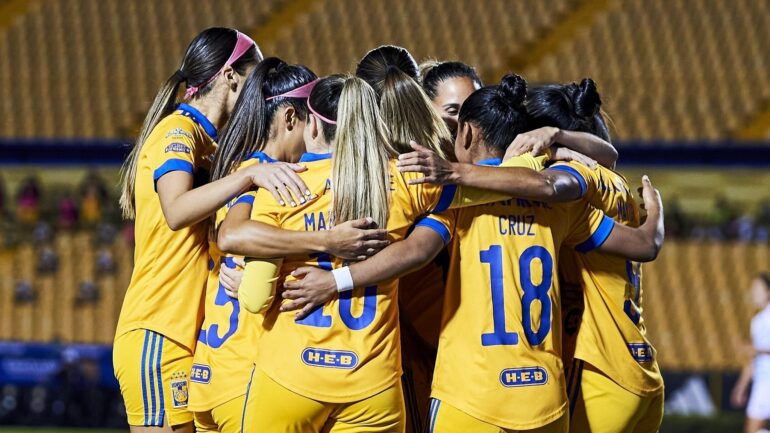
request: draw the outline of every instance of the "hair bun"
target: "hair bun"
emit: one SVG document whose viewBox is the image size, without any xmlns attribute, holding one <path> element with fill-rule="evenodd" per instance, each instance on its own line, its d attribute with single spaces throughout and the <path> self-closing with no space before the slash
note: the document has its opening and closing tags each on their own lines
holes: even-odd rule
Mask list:
<svg viewBox="0 0 770 433">
<path fill-rule="evenodd" d="M 581 82 L 573 96 L 573 103 L 575 112 L 578 116 L 585 117 L 591 117 L 598 113 L 602 102 L 596 87 L 596 83 L 590 78 L 584 78 Z"/>
<path fill-rule="evenodd" d="M 518 75 L 514 74 L 508 74 L 502 78 L 499 88 L 509 104 L 514 107 L 518 107 L 522 105 L 527 95 L 527 83 L 525 79 Z"/>
</svg>

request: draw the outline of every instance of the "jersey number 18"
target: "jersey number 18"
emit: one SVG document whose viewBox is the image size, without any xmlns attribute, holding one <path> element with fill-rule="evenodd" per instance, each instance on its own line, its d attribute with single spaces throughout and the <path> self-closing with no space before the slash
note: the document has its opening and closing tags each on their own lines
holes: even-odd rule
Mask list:
<svg viewBox="0 0 770 433">
<path fill-rule="evenodd" d="M 553 259 L 550 253 L 542 246 L 530 246 L 519 256 L 520 284 L 524 293 L 521 300 L 522 312 L 522 326 L 526 338 L 530 345 L 535 346 L 540 345 L 549 333 L 551 328 L 551 314 L 552 306 L 549 293 L 553 280 Z M 517 345 L 519 341 L 519 333 L 506 331 L 504 298 L 503 255 L 502 247 L 498 245 L 491 245 L 489 249 L 480 252 L 480 262 L 489 264 L 490 272 L 493 324 L 493 332 L 481 334 L 481 342 L 483 346 L 508 345 Z M 539 326 L 537 330 L 532 329 L 531 311 L 534 300 L 539 300 L 541 305 Z M 535 259 L 540 260 L 542 267 L 542 278 L 539 284 L 535 284 L 532 279 L 531 266 Z"/>
</svg>

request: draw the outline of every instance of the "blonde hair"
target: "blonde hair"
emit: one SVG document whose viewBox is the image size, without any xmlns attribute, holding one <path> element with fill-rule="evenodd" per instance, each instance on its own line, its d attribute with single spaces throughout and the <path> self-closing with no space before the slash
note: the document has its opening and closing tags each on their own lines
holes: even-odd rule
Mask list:
<svg viewBox="0 0 770 433">
<path fill-rule="evenodd" d="M 380 107 L 383 119 L 390 131 L 391 142 L 399 153 L 413 152 L 409 141 L 413 141 L 432 150 L 446 160 L 452 141 L 451 134 L 446 124 L 433 107 L 431 102 L 421 87 L 417 82 L 402 71 L 392 67 L 386 75 L 380 102 Z"/>
<path fill-rule="evenodd" d="M 443 158 L 452 153 L 452 135 L 443 120 L 433 107 L 431 102 L 418 82 L 420 78 L 420 70 L 413 56 L 403 47 L 384 45 L 369 51 L 359 62 L 356 68 L 356 75 L 366 81 L 377 93 L 383 118 L 390 131 L 392 144 L 401 154 L 413 151 L 409 142 L 413 140 L 419 144 L 433 150 Z"/>
<path fill-rule="evenodd" d="M 429 58 L 423 61 L 423 62 L 419 64 L 420 78 L 420 84 L 423 85 L 425 77 L 429 74 L 431 70 L 443 63 L 437 59 Z"/>
<path fill-rule="evenodd" d="M 399 155 L 390 143 L 387 129 L 380 114 L 374 90 L 363 79 L 350 76 L 345 78 L 337 109 L 337 129 L 334 145 L 332 176 L 332 217 L 335 224 L 370 216 L 381 228 L 387 224 L 390 198 L 389 189 L 390 182 L 389 159 Z"/>
</svg>

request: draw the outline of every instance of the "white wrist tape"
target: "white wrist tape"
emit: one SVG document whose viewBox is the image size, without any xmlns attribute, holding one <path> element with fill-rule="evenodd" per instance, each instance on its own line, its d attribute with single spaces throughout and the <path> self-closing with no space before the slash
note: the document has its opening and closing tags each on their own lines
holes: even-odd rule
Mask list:
<svg viewBox="0 0 770 433">
<path fill-rule="evenodd" d="M 338 292 L 343 292 L 353 290 L 354 286 L 352 275 L 348 266 L 332 270 L 332 274 L 335 280 Z"/>
</svg>

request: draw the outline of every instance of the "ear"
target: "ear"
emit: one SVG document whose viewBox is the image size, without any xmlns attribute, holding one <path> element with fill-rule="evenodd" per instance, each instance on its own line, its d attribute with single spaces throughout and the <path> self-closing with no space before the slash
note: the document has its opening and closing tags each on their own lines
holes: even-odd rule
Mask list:
<svg viewBox="0 0 770 433">
<path fill-rule="evenodd" d="M 308 116 L 308 120 L 307 122 L 311 129 L 311 137 L 315 140 L 319 136 L 321 128 L 320 129 L 319 120 L 314 116 L 309 114 Z"/>
<path fill-rule="evenodd" d="M 297 125 L 298 119 L 296 111 L 292 106 L 287 106 L 283 113 L 286 126 L 286 129 L 289 131 L 293 130 Z"/>
<path fill-rule="evenodd" d="M 464 122 L 460 122 L 458 128 L 458 137 L 460 138 L 463 149 L 467 150 L 470 149 L 473 144 L 474 134 L 473 127 L 470 123 Z"/>
<path fill-rule="evenodd" d="M 469 128 L 470 139 L 471 143 L 469 147 L 478 145 L 483 144 L 483 135 L 481 129 L 475 125 L 469 124 Z"/>
<path fill-rule="evenodd" d="M 227 66 L 222 73 L 229 88 L 234 91 L 237 90 L 240 81 L 240 77 L 231 66 Z"/>
</svg>

